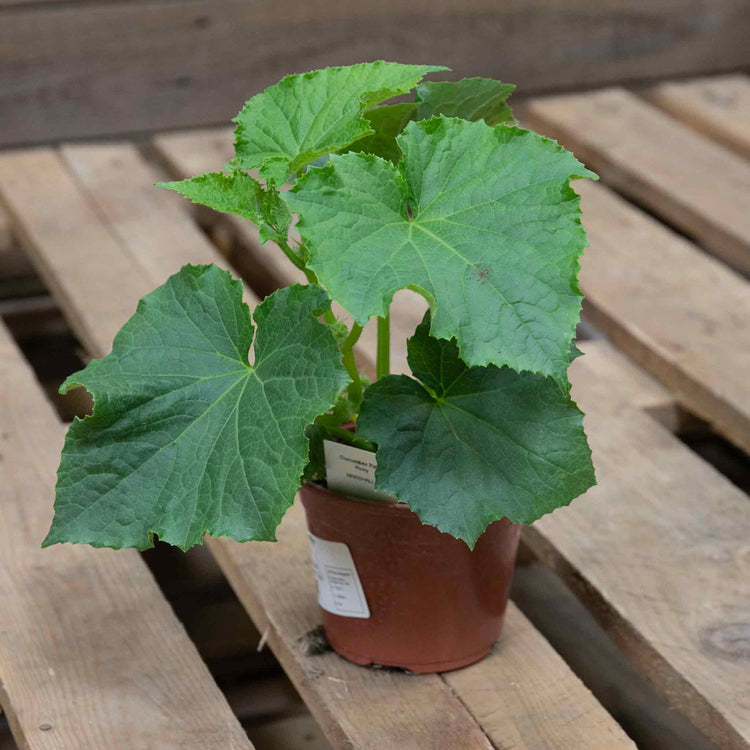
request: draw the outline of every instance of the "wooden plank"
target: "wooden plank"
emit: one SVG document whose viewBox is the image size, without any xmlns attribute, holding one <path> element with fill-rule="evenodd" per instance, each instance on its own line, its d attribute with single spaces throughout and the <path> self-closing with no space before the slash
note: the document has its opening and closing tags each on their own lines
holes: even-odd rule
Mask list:
<svg viewBox="0 0 750 750">
<path fill-rule="evenodd" d="M 600 484 L 563 512 L 549 515 L 526 530 L 524 539 L 544 561 L 563 575 L 639 668 L 663 690 L 670 702 L 722 748 L 750 746 L 750 706 L 746 699 L 746 635 L 750 614 L 750 562 L 742 552 L 750 535 L 750 508 L 742 492 L 711 468 L 644 412 L 649 412 L 669 426 L 676 424 L 673 396 L 601 339 L 579 344 L 586 355 L 572 366 L 573 396 L 587 413 L 586 423 Z M 734 667 L 725 669 L 725 660 L 734 660 Z"/>
<path fill-rule="evenodd" d="M 0 323 L 0 603 L 0 702 L 10 721 L 15 738 L 21 747 L 30 749 L 123 747 L 134 748 L 251 748 L 246 736 L 138 553 L 131 551 L 94 550 L 83 546 L 61 545 L 43 551 L 39 546 L 51 521 L 55 468 L 65 432 L 5 328 Z"/>
<path fill-rule="evenodd" d="M 39 7 L 9 6 L 0 9 L 0 64 L 5 72 L 0 87 L 1 139 L 5 145 L 228 122 L 246 98 L 287 74 L 329 65 L 384 58 L 443 62 L 453 68 L 455 76 L 488 75 L 515 82 L 525 91 L 546 91 L 638 79 L 733 70 L 748 64 L 747 42 L 750 28 L 745 0 L 692 0 L 688 14 L 683 0 L 569 0 L 563 5 L 557 0 L 498 3 L 493 0 L 383 0 L 378 3 L 343 3 L 332 0 L 266 0 L 250 3 L 240 0 L 154 0 L 128 3 L 40 3 Z"/>
<path fill-rule="evenodd" d="M 319 623 L 302 508 L 296 506 L 287 516 L 279 532 L 280 544 L 237 544 L 223 540 L 210 540 L 211 549 L 261 632 L 268 632 L 267 641 L 287 670 L 334 746 L 379 747 L 388 746 L 423 747 L 427 737 L 437 747 L 454 747 L 459 740 L 475 747 L 491 747 L 473 714 L 486 714 L 491 737 L 511 733 L 519 747 L 580 747 L 591 741 L 591 747 L 632 747 L 630 741 L 533 628 L 514 610 L 511 631 L 518 640 L 502 646 L 513 658 L 496 658 L 478 667 L 477 678 L 456 690 L 436 676 L 414 679 L 404 675 L 363 670 L 331 654 L 316 657 L 304 656 L 296 640 Z M 511 710 L 502 720 L 489 716 L 486 689 L 488 679 L 519 686 Z M 529 643 L 537 650 L 540 670 L 560 676 L 553 681 L 540 683 L 539 678 L 525 672 Z M 123 189 L 123 203 L 111 209 L 113 217 L 130 214 L 133 188 Z M 129 230 L 136 238 L 143 232 L 124 221 L 118 230 L 124 247 L 130 247 Z M 120 173 L 129 179 L 139 179 L 121 152 Z M 83 312 L 95 322 L 98 312 L 87 306 Z M 112 197 L 105 188 L 102 201 Z M 544 705 L 543 717 L 539 716 L 539 703 Z M 163 221 L 167 227 L 172 222 L 167 215 Z M 566 744 L 555 744 L 563 736 Z M 145 266 L 138 270 L 147 275 Z"/>
<path fill-rule="evenodd" d="M 220 261 L 215 247 L 182 209 L 183 198 L 171 192 L 154 187 L 154 183 L 165 177 L 143 160 L 133 143 L 107 143 L 67 145 L 59 149 L 62 159 L 95 206 L 99 215 L 121 243 L 138 262 L 152 280 L 161 283 L 187 263 L 205 264 Z"/>
<path fill-rule="evenodd" d="M 649 100 L 678 119 L 745 157 L 750 159 L 750 76 L 739 74 L 697 79 L 685 81 L 661 83 L 647 91 L 646 95 Z"/>
<path fill-rule="evenodd" d="M 412 677 L 394 672 L 377 672 L 357 667 L 331 653 L 314 657 L 304 656 L 296 640 L 319 623 L 303 510 L 298 503 L 288 513 L 278 532 L 278 544 L 239 544 L 222 539 L 208 542 L 241 600 L 302 695 L 334 747 L 380 748 L 389 747 L 417 748 L 492 747 L 510 746 L 524 748 L 634 747 L 554 651 L 511 603 L 508 612 L 506 629 L 493 654 L 483 662 L 451 675 Z M 474 720 L 478 722 L 494 744 L 487 743 Z"/>
<path fill-rule="evenodd" d="M 288 513 L 277 533 L 278 543 L 241 544 L 219 539 L 209 540 L 210 547 L 241 601 L 299 691 L 333 747 L 380 748 L 394 747 L 419 748 L 426 745 L 448 749 L 464 743 L 470 747 L 492 748 L 480 727 L 438 676 L 412 677 L 396 672 L 361 669 L 330 652 L 322 655 L 305 656 L 297 640 L 319 624 L 320 618 L 315 595 L 303 508 L 297 503 Z"/>
<path fill-rule="evenodd" d="M 658 421 L 672 433 L 681 426 L 681 415 L 679 407 L 672 393 L 606 340 L 599 339 L 594 341 L 578 341 L 577 345 L 585 355 L 586 371 L 598 380 L 608 382 L 610 387 L 616 398 L 603 402 L 602 406 L 610 405 L 615 411 L 624 403 L 634 409 L 643 411 Z"/>
<path fill-rule="evenodd" d="M 750 164 L 625 90 L 614 88 L 593 93 L 531 100 L 525 109 L 526 120 L 543 133 L 557 138 L 617 190 L 650 209 L 696 240 L 707 249 L 741 272 L 750 275 L 750 213 L 747 209 L 750 199 Z"/>
<path fill-rule="evenodd" d="M 725 747 L 745 747 L 747 704 L 742 693 L 742 623 L 750 621 L 747 611 L 748 564 L 740 553 L 748 534 L 748 506 L 740 493 L 640 410 L 674 415 L 672 397 L 604 342 L 586 342 L 581 346 L 589 355 L 574 365 L 575 396 L 590 413 L 587 422 L 602 484 L 563 513 L 554 514 L 528 530 L 534 549 L 576 585 L 635 661 L 703 731 Z M 665 256 L 664 264 L 644 250 L 642 262 L 632 258 L 634 279 L 641 278 L 649 304 L 637 297 L 633 306 L 644 308 L 632 330 L 640 342 L 662 330 L 648 325 L 647 317 L 667 316 L 664 325 L 673 329 L 675 315 L 689 318 L 682 344 L 695 335 L 703 346 L 715 324 L 735 331 L 738 321 L 722 322 L 723 299 L 731 306 L 740 295 L 743 282 L 710 259 L 598 187 L 586 186 L 584 211 L 594 247 L 585 256 L 583 278 L 599 309 L 611 310 L 619 301 L 606 302 L 616 280 L 622 278 L 624 296 L 633 291 L 625 262 L 612 263 L 612 288 L 595 285 L 600 263 L 606 265 L 614 257 L 636 256 L 641 245 L 658 247 Z M 685 313 L 685 298 L 692 302 L 696 279 L 690 274 L 695 254 L 699 259 L 695 274 L 711 282 L 695 299 L 700 315 Z M 666 362 L 684 371 L 686 367 L 675 346 Z M 736 664 L 720 682 L 724 660 L 735 658 Z M 690 590 L 690 576 L 698 564 L 698 586 Z M 724 333 L 719 337 L 722 347 L 732 346 Z M 664 311 L 653 313 L 654 298 Z M 611 232 L 613 243 L 601 244 Z M 655 270 L 642 276 L 650 262 Z M 621 467 L 622 453 L 631 460 Z M 731 633 L 740 633 L 735 644 Z"/>
<path fill-rule="evenodd" d="M 126 255 L 112 234 L 101 222 L 92 206 L 54 152 L 48 148 L 23 152 L 0 153 L 0 203 L 4 203 L 13 221 L 16 234 L 49 288 L 65 311 L 73 330 L 90 351 L 96 351 L 100 356 L 109 351 L 115 333 L 134 311 L 138 299 L 151 290 L 152 286 L 140 273 L 134 261 Z M 79 311 L 81 304 L 98 310 L 97 321 L 91 321 L 84 311 Z"/>
<path fill-rule="evenodd" d="M 747 667 L 750 614 L 750 558 L 745 553 L 750 532 L 750 507 L 744 494 L 648 416 L 618 401 L 616 392 L 583 357 L 572 365 L 573 396 L 587 413 L 586 423 L 600 484 L 561 513 L 546 516 L 525 531 L 525 539 L 537 555 L 559 572 L 590 608 L 635 664 L 665 692 L 670 701 L 721 748 L 750 747 L 750 703 L 748 699 Z"/>
<path fill-rule="evenodd" d="M 588 318 L 621 348 L 664 383 L 688 410 L 700 416 L 746 452 L 750 450 L 750 283 L 654 219 L 641 212 L 602 185 L 581 181 L 575 185 L 582 196 L 583 220 L 591 243 L 582 260 L 581 286 L 586 296 L 585 311 Z"/>
<path fill-rule="evenodd" d="M 620 727 L 602 711 L 596 710 L 587 716 L 592 706 L 591 694 L 578 679 L 571 680 L 569 666 L 538 633 L 512 602 L 508 607 L 502 636 L 488 658 L 472 667 L 444 674 L 443 678 L 478 720 L 496 748 L 548 748 L 552 750 L 587 748 L 594 750 L 636 746 L 624 734 Z"/>
</svg>

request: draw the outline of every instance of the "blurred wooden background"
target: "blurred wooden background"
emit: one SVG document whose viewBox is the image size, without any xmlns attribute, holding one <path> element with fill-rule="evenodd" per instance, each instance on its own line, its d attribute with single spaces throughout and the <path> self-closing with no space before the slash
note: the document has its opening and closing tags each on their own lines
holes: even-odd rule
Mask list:
<svg viewBox="0 0 750 750">
<path fill-rule="evenodd" d="M 407 62 L 442 63 L 453 67 L 452 77 L 483 74 L 516 83 L 524 93 L 583 88 L 616 82 L 636 82 L 739 69 L 750 64 L 750 6 L 747 0 L 428 0 L 361 2 L 349 0 L 119 0 L 0 0 L 0 146 L 222 123 L 230 119 L 244 100 L 283 75 L 324 66 L 384 58 Z"/>
</svg>

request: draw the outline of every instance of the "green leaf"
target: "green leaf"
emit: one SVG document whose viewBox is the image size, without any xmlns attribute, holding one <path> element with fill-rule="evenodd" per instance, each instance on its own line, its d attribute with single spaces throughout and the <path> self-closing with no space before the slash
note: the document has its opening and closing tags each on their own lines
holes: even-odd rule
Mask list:
<svg viewBox="0 0 750 750">
<path fill-rule="evenodd" d="M 377 443 L 376 489 L 395 495 L 415 511 L 422 521 L 465 541 L 471 548 L 489 523 L 505 516 L 514 522 L 527 524 L 569 502 L 596 483 L 582 422 L 583 416 L 569 396 L 561 392 L 552 379 L 526 372 L 520 374 L 506 367 L 468 367 L 460 360 L 456 343 L 429 337 L 429 313 L 409 343 L 408 360 L 418 381 L 406 376 L 386 376 L 366 390 L 357 426 L 357 434 Z"/>
<path fill-rule="evenodd" d="M 416 119 L 417 105 L 413 103 L 400 103 L 402 104 L 384 105 L 368 110 L 365 114 L 370 124 L 373 134 L 356 141 L 347 148 L 347 151 L 375 154 L 396 164 L 401 158 L 401 153 L 396 139 L 410 121 Z"/>
<path fill-rule="evenodd" d="M 154 536 L 183 549 L 201 542 L 204 532 L 239 540 L 274 540 L 276 527 L 292 501 L 308 458 L 305 428 L 332 405 L 348 379 L 333 335 L 315 317 L 331 303 L 320 287 L 294 285 L 271 295 L 256 308 L 255 364 L 247 364 L 254 331 L 247 306 L 242 301 L 242 285 L 214 266 L 187 266 L 140 302 L 137 311 L 116 336 L 112 353 L 64 381 L 61 392 L 83 385 L 95 398 L 94 415 L 74 422 L 67 435 L 59 469 L 54 520 L 44 546 L 69 541 L 99 546 L 148 548 Z"/>
<path fill-rule="evenodd" d="M 288 233 L 291 220 L 291 216 L 285 203 L 280 199 L 279 192 L 273 188 L 266 189 L 251 176 L 241 170 L 232 170 L 229 174 L 221 173 L 209 173 L 180 181 L 156 183 L 156 186 L 174 191 L 188 198 L 194 203 L 204 205 L 221 212 L 236 214 L 255 223 L 259 228 L 260 239 L 264 242 L 270 240 L 284 247 L 288 247 Z"/>
<path fill-rule="evenodd" d="M 483 120 L 490 125 L 514 121 L 511 110 L 505 102 L 516 86 L 485 78 L 467 78 L 457 82 L 425 82 L 416 87 L 416 102 L 384 105 L 368 110 L 365 114 L 374 133 L 351 144 L 345 151 L 375 154 L 396 164 L 402 156 L 396 138 L 411 121 L 428 119 L 440 115 L 460 118 L 471 121 Z"/>
<path fill-rule="evenodd" d="M 259 168 L 260 176 L 279 185 L 289 176 L 322 155 L 340 149 L 372 132 L 368 121 L 363 115 L 365 110 L 391 97 L 408 92 L 428 73 L 446 69 L 440 66 L 408 65 L 379 61 L 349 66 L 329 68 L 308 73 L 288 76 L 248 101 L 235 119 L 235 164 L 245 169 Z"/>
<path fill-rule="evenodd" d="M 456 82 L 424 82 L 416 88 L 417 114 L 416 119 L 422 120 L 441 115 L 473 121 L 484 120 L 489 126 L 507 122 L 513 122 L 514 118 L 510 108 L 506 103 L 516 86 L 491 79 L 475 77 L 462 79 Z"/>
<path fill-rule="evenodd" d="M 584 354 L 578 347 L 575 341 L 571 341 L 570 347 L 569 358 L 570 362 L 572 362 L 576 359 Z"/>
<path fill-rule="evenodd" d="M 292 218 L 287 205 L 281 198 L 279 191 L 272 188 L 265 192 L 260 206 L 262 217 L 262 223 L 259 223 L 259 236 L 262 243 L 271 240 L 286 250 L 288 255 L 292 252 L 289 243 L 289 230 Z"/>
<path fill-rule="evenodd" d="M 218 173 L 209 173 L 180 181 L 156 183 L 156 186 L 168 189 L 181 194 L 194 203 L 204 205 L 221 212 L 236 214 L 257 224 L 263 223 L 263 213 L 262 206 L 266 199 L 266 193 L 261 184 L 244 172 L 233 170 L 230 174 Z"/>
<path fill-rule="evenodd" d="M 462 358 L 470 365 L 497 364 L 554 376 L 564 386 L 571 342 L 579 316 L 581 297 L 577 284 L 578 258 L 586 244 L 577 194 L 570 188 L 569 179 L 594 175 L 555 142 L 516 127 L 488 125 L 443 117 L 410 124 L 397 140 L 404 156 L 397 167 L 369 154 L 333 155 L 325 167 L 309 170 L 283 198 L 300 217 L 297 226 L 309 249 L 308 264 L 328 291 L 362 325 L 373 316 L 384 316 L 395 291 L 406 287 L 420 292 L 431 302 L 433 336 L 457 339 Z"/>
</svg>

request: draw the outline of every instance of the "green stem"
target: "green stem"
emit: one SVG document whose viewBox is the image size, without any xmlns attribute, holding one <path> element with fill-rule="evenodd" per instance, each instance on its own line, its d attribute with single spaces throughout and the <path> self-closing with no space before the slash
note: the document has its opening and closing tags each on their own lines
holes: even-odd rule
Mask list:
<svg viewBox="0 0 750 750">
<path fill-rule="evenodd" d="M 347 371 L 352 379 L 355 400 L 357 404 L 361 403 L 362 397 L 362 388 L 360 376 L 355 362 L 353 349 L 361 334 L 362 330 L 362 326 L 354 323 L 347 337 L 344 341 L 341 348 L 342 352 L 342 362 Z"/>
<path fill-rule="evenodd" d="M 390 374 L 390 325 L 389 314 L 384 317 L 378 317 L 377 322 L 377 352 L 376 375 L 378 380 L 386 375 Z"/>
<path fill-rule="evenodd" d="M 318 282 L 317 277 L 314 272 L 307 268 L 306 264 L 303 258 L 297 253 L 286 243 L 278 243 L 284 253 L 294 265 L 304 273 L 307 279 L 309 284 L 317 284 Z"/>
<path fill-rule="evenodd" d="M 300 267 L 304 273 L 307 279 L 309 284 L 318 284 L 318 280 L 316 274 L 304 265 Z"/>
<path fill-rule="evenodd" d="M 340 427 L 328 427 L 327 429 L 331 434 L 336 436 L 348 443 L 353 445 L 355 438 L 354 434 L 348 430 L 344 429 Z"/>
</svg>

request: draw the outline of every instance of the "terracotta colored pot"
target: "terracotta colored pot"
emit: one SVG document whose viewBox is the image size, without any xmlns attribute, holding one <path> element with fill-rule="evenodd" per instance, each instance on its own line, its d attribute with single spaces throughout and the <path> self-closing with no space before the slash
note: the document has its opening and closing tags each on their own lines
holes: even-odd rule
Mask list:
<svg viewBox="0 0 750 750">
<path fill-rule="evenodd" d="M 355 663 L 401 667 L 416 673 L 441 672 L 465 666 L 483 658 L 500 634 L 510 588 L 521 527 L 503 519 L 490 525 L 471 552 L 465 543 L 422 523 L 405 504 L 383 503 L 355 500 L 313 484 L 301 488 L 310 533 L 320 539 L 347 545 L 369 608 L 369 618 L 344 616 L 322 609 L 323 621 L 329 641 L 336 652 Z M 318 576 L 330 573 L 335 586 L 338 568 L 316 565 Z M 352 581 L 339 579 L 340 584 L 351 589 Z"/>
</svg>

